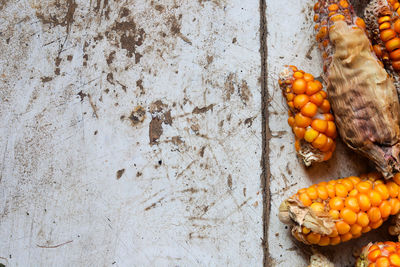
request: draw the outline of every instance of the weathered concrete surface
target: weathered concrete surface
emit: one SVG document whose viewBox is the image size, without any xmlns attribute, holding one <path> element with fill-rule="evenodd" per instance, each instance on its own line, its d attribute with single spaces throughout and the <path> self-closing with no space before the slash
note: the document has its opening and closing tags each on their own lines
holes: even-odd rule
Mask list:
<svg viewBox="0 0 400 267">
<path fill-rule="evenodd" d="M 279 73 L 285 64 L 295 65 L 317 77 L 322 73 L 322 67 L 321 58 L 314 38 L 313 8 L 315 1 L 290 1 L 268 1 L 266 14 L 268 29 L 268 91 L 271 97 L 269 103 L 269 126 L 271 131 L 270 150 L 269 160 L 271 165 L 271 179 L 270 183 L 271 201 L 271 211 L 268 223 L 269 227 L 268 234 L 269 248 L 273 266 L 306 266 L 312 252 L 310 247 L 301 245 L 292 238 L 288 229 L 278 219 L 278 209 L 281 202 L 288 197 L 292 195 L 300 189 L 315 183 L 352 175 L 358 175 L 368 170 L 367 161 L 349 150 L 340 142 L 332 159 L 326 163 L 316 164 L 309 168 L 305 168 L 301 161 L 297 158 L 294 146 L 294 137 L 287 123 L 287 107 L 277 83 Z M 336 266 L 354 266 L 355 259 L 352 255 L 353 250 L 365 245 L 370 241 L 388 239 L 386 227 L 382 227 L 376 231 L 372 231 L 359 239 L 350 241 L 337 247 L 330 247 L 319 250 L 335 262 Z M 279 13 L 283 16 L 275 16 Z"/>
<path fill-rule="evenodd" d="M 260 94 L 259 16 L 258 1 L 190 1 L 34 0 L 0 1 L 0 170 L 0 262 L 10 266 L 160 266 L 164 265 L 185 266 L 261 265 L 263 260 L 262 246 L 262 208 L 260 186 L 261 131 Z"/>
</svg>

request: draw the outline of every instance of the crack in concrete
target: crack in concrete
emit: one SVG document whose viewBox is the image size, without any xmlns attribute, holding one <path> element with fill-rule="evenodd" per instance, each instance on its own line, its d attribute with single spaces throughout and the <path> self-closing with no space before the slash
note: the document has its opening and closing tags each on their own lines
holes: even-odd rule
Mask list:
<svg viewBox="0 0 400 267">
<path fill-rule="evenodd" d="M 263 239 L 262 243 L 264 256 L 263 261 L 263 266 L 272 266 L 272 260 L 269 251 L 268 237 L 269 217 L 270 217 L 271 201 L 270 182 L 271 176 L 269 156 L 270 149 L 269 144 L 271 137 L 271 132 L 269 126 L 269 119 L 268 104 L 270 99 L 267 86 L 268 82 L 268 78 L 267 73 L 268 73 L 267 64 L 268 51 L 267 42 L 267 32 L 266 9 L 266 0 L 259 0 L 260 22 L 260 45 L 261 67 L 261 90 L 262 98 L 261 96 L 262 130 L 262 150 L 261 167 L 262 171 L 261 176 L 261 183 L 263 199 L 263 213 L 262 217 L 263 221 Z"/>
</svg>

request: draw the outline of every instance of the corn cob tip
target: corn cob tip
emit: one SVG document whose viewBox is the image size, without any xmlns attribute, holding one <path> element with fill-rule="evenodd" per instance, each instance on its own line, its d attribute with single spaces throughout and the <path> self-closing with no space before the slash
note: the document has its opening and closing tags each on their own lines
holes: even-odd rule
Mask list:
<svg viewBox="0 0 400 267">
<path fill-rule="evenodd" d="M 362 249 L 361 254 L 357 260 L 356 267 L 366 267 L 373 266 L 377 267 L 386 266 L 400 266 L 400 242 L 385 241 L 387 242 L 382 242 L 370 243 Z"/>
</svg>

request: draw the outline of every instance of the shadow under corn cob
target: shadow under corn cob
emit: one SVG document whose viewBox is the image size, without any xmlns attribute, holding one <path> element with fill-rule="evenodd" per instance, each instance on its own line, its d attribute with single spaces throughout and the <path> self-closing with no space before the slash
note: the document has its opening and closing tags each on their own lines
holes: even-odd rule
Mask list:
<svg viewBox="0 0 400 267">
<path fill-rule="evenodd" d="M 400 130 L 399 126 L 400 118 L 400 108 L 396 90 L 392 81 L 380 62 L 373 52 L 371 44 L 366 34 L 364 21 L 356 16 L 351 6 L 346 0 L 336 1 L 321 1 L 314 6 L 315 15 L 314 20 L 318 23 L 315 28 L 317 32 L 316 36 L 324 61 L 324 79 L 326 80 L 328 96 L 339 133 L 343 140 L 350 148 L 371 160 L 387 180 L 400 170 Z"/>
</svg>

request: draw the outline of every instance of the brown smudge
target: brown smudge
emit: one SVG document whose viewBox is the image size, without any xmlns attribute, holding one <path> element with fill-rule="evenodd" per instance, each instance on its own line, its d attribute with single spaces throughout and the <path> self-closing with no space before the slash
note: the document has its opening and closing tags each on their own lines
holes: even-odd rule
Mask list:
<svg viewBox="0 0 400 267">
<path fill-rule="evenodd" d="M 67 58 L 68 61 L 72 61 L 73 57 L 72 55 L 68 55 Z"/>
<path fill-rule="evenodd" d="M 229 101 L 235 90 L 234 83 L 234 74 L 232 73 L 230 74 L 229 74 L 225 81 L 224 87 L 225 93 L 225 99 Z"/>
<path fill-rule="evenodd" d="M 207 55 L 206 60 L 207 58 L 207 65 L 209 65 L 213 62 L 214 58 L 215 57 L 211 56 Z"/>
<path fill-rule="evenodd" d="M 61 13 L 65 8 L 67 9 L 64 18 L 59 18 L 63 15 L 61 14 L 53 14 L 48 10 L 40 10 L 41 12 L 37 11 L 36 16 L 40 19 L 43 24 L 49 24 L 53 26 L 61 26 L 66 27 L 67 34 L 69 33 L 72 23 L 73 25 L 74 19 L 74 14 L 76 9 L 78 5 L 76 4 L 75 0 L 67 0 L 66 3 L 67 7 L 59 7 L 60 4 L 56 4 L 55 8 L 56 12 L 60 12 Z M 46 8 L 50 8 L 47 5 Z"/>
<path fill-rule="evenodd" d="M 253 121 L 256 117 L 257 116 L 253 117 L 252 117 L 245 119 L 244 124 L 245 122 L 245 126 L 246 124 L 248 128 L 252 126 Z"/>
<path fill-rule="evenodd" d="M 146 112 L 144 108 L 140 106 L 138 106 L 133 110 L 128 118 L 130 119 L 132 126 L 134 126 L 138 125 L 138 124 L 143 122 L 145 119 Z"/>
<path fill-rule="evenodd" d="M 135 64 L 139 63 L 142 55 L 136 51 L 136 48 L 142 45 L 144 41 L 145 37 L 145 32 L 143 28 L 137 28 L 136 23 L 132 20 L 127 20 L 129 21 L 119 22 L 117 21 L 114 25 L 111 30 L 113 31 L 120 37 L 119 44 L 121 48 L 127 50 L 127 57 L 133 57 L 135 54 Z M 110 35 L 110 33 L 106 33 L 107 37 L 112 40 L 115 37 Z"/>
<path fill-rule="evenodd" d="M 149 125 L 149 133 L 150 145 L 154 145 L 158 143 L 159 138 L 160 138 L 163 132 L 162 123 L 163 121 L 159 118 L 157 117 L 153 117 Z"/>
<path fill-rule="evenodd" d="M 194 114 L 200 114 L 205 113 L 210 110 L 213 110 L 213 108 L 215 104 L 211 104 L 205 107 L 199 108 L 200 107 L 195 107 L 192 112 Z"/>
<path fill-rule="evenodd" d="M 106 79 L 110 84 L 115 85 L 114 80 L 113 73 L 108 73 Z"/>
<path fill-rule="evenodd" d="M 165 110 L 167 109 L 167 105 L 163 104 L 161 100 L 157 100 L 159 101 L 156 101 L 150 105 L 150 111 L 152 114 L 152 119 L 149 125 L 149 133 L 150 145 L 153 145 L 158 144 L 159 139 L 163 133 L 163 128 L 162 124 L 172 125 L 173 120 L 171 114 L 171 110 Z"/>
<path fill-rule="evenodd" d="M 54 79 L 52 78 L 54 77 L 43 76 L 45 77 L 41 77 L 41 82 L 44 83 L 48 82 Z"/>
<path fill-rule="evenodd" d="M 117 180 L 121 178 L 125 171 L 125 169 L 120 169 L 122 170 L 118 170 L 116 174 L 116 178 Z"/>
<path fill-rule="evenodd" d="M 145 90 L 144 92 L 143 81 L 140 79 L 136 81 L 136 86 L 141 90 L 141 94 L 144 94 Z"/>
<path fill-rule="evenodd" d="M 130 15 L 130 10 L 125 7 L 123 7 L 120 11 L 120 15 L 121 13 L 120 17 L 122 18 L 126 17 Z"/>
<path fill-rule="evenodd" d="M 81 103 L 87 95 L 88 94 L 86 94 L 81 91 L 77 94 L 80 96 L 81 100 Z"/>
<path fill-rule="evenodd" d="M 155 7 L 154 8 L 161 13 L 164 11 L 165 7 L 161 5 L 155 5 Z"/>
<path fill-rule="evenodd" d="M 206 146 L 204 146 L 200 149 L 199 154 L 201 157 L 204 157 L 204 154 Z"/>
<path fill-rule="evenodd" d="M 252 95 L 251 91 L 250 91 L 246 81 L 244 80 L 243 79 L 241 85 L 239 89 L 240 89 L 240 97 L 245 104 L 248 104 L 249 101 L 252 96 Z"/>
<path fill-rule="evenodd" d="M 227 184 L 229 189 L 232 190 L 232 178 L 231 174 L 229 174 L 227 180 Z"/>
</svg>

